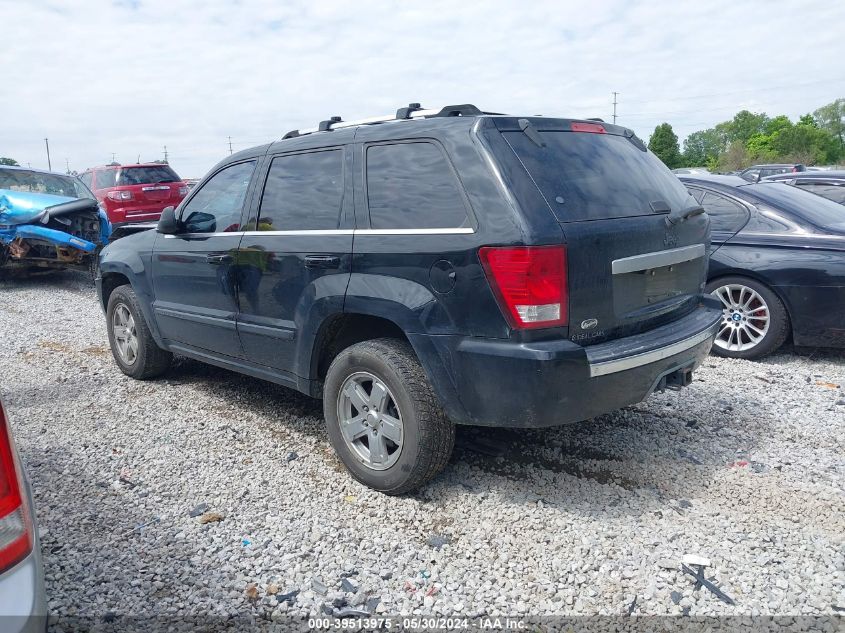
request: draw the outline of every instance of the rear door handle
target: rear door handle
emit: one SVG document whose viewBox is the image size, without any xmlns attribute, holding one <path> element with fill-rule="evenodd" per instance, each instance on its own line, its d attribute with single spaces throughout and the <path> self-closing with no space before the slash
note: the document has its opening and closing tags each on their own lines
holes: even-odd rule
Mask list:
<svg viewBox="0 0 845 633">
<path fill-rule="evenodd" d="M 210 264 L 216 265 L 229 264 L 233 262 L 233 258 L 232 255 L 226 254 L 220 255 L 206 255 L 206 262 Z"/>
<path fill-rule="evenodd" d="M 305 266 L 308 268 L 317 268 L 330 269 L 339 268 L 340 264 L 340 258 L 336 256 L 322 255 L 309 255 L 305 257 Z"/>
</svg>

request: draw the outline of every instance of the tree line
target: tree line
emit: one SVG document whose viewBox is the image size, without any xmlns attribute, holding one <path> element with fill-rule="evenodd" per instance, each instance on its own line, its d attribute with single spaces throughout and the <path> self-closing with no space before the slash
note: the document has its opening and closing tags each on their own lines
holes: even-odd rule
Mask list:
<svg viewBox="0 0 845 633">
<path fill-rule="evenodd" d="M 718 124 L 711 128 L 694 132 L 685 139 L 681 152 L 677 136 L 668 122 L 657 125 L 647 145 L 669 168 L 688 167 L 707 167 L 710 171 L 721 172 L 737 170 L 756 163 L 802 163 L 808 165 L 834 164 L 845 160 L 845 98 L 840 98 L 793 122 L 785 115 L 770 117 L 764 113 L 755 113 L 745 110 L 738 112 L 732 119 Z"/>
</svg>

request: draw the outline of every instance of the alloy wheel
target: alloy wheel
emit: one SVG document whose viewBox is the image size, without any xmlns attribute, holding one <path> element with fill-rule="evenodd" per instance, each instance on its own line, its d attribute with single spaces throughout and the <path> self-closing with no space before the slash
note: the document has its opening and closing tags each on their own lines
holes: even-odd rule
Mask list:
<svg viewBox="0 0 845 633">
<path fill-rule="evenodd" d="M 386 470 L 395 464 L 401 454 L 404 436 L 404 430 L 401 413 L 398 408 L 395 398 L 383 380 L 368 372 L 356 372 L 347 378 L 341 386 L 338 396 L 337 411 L 340 429 L 345 443 L 362 464 L 373 470 Z"/>
<path fill-rule="evenodd" d="M 769 307 L 761 295 L 752 288 L 739 284 L 729 284 L 715 289 L 712 294 L 721 300 L 723 307 L 723 318 L 714 344 L 722 349 L 729 351 L 744 351 L 754 348 L 764 339 L 769 330 L 770 319 L 771 315 Z"/>
<path fill-rule="evenodd" d="M 114 308 L 112 319 L 112 329 L 116 348 L 121 360 L 128 365 L 134 364 L 137 358 L 138 350 L 138 340 L 135 321 L 129 309 L 125 304 L 119 303 Z"/>
</svg>

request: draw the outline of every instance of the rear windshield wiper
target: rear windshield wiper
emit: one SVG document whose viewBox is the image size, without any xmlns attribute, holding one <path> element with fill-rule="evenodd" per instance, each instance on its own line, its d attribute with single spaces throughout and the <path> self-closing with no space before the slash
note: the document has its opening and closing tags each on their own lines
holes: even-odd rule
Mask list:
<svg viewBox="0 0 845 633">
<path fill-rule="evenodd" d="M 528 119 L 519 119 L 518 122 L 520 128 L 525 135 L 535 144 L 539 147 L 545 147 L 546 145 L 536 128 L 533 125 Z"/>
<path fill-rule="evenodd" d="M 696 204 L 674 212 L 676 211 L 670 211 L 669 215 L 665 217 L 666 224 L 671 227 L 677 223 L 705 212 L 705 209 L 700 204 Z"/>
</svg>

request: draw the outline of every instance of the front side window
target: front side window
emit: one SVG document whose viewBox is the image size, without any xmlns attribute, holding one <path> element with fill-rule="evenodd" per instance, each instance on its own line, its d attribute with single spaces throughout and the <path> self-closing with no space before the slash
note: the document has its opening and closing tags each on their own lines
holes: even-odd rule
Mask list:
<svg viewBox="0 0 845 633">
<path fill-rule="evenodd" d="M 366 156 L 367 168 L 367 194 L 371 229 L 407 229 L 460 228 L 470 226 L 467 210 L 458 181 L 445 155 L 438 145 L 431 142 L 410 142 L 386 145 L 375 145 L 368 147 Z"/>
<path fill-rule="evenodd" d="M 725 232 L 734 233 L 742 228 L 746 223 L 749 217 L 749 213 L 745 207 L 738 203 L 724 196 L 711 192 L 707 192 L 701 202 L 711 220 L 711 230 L 718 232 Z"/>
<path fill-rule="evenodd" d="M 218 172 L 202 186 L 182 210 L 182 219 L 187 233 L 239 232 L 241 214 L 249 184 L 255 168 L 255 160 L 230 166 Z"/>
<path fill-rule="evenodd" d="M 338 228 L 343 197 L 343 151 L 339 149 L 287 155 L 274 158 L 270 167 L 261 201 L 257 230 L 330 230 Z"/>
</svg>

